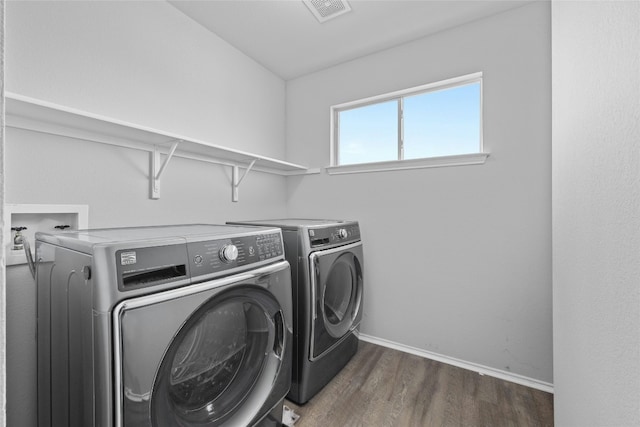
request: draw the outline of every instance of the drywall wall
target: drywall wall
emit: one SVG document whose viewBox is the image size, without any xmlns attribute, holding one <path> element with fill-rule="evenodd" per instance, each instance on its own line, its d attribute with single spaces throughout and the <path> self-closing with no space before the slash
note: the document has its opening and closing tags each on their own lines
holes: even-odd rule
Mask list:
<svg viewBox="0 0 640 427">
<path fill-rule="evenodd" d="M 7 90 L 98 114 L 211 142 L 279 158 L 284 154 L 283 129 L 283 81 L 165 2 L 64 2 L 35 1 L 31 2 L 7 2 Z"/>
<path fill-rule="evenodd" d="M 553 284 L 555 424 L 559 426 L 640 426 L 640 420 L 640 124 L 640 2 L 571 2 L 559 1 L 552 4 L 553 53 Z"/>
<path fill-rule="evenodd" d="M 6 259 L 4 247 L 0 249 L 0 426 L 4 427 L 6 423 L 6 330 Z M 4 107 L 4 67 L 5 25 L 4 27 L 5 6 L 5 2 L 0 2 L 0 112 L 0 218 L 4 217 L 5 191 L 4 169 L 5 149 L 4 122 L 5 118 Z M 0 241 L 3 242 L 6 237 L 4 234 L 4 227 L 0 227 Z"/>
<path fill-rule="evenodd" d="M 16 93 L 133 123 L 277 158 L 284 156 L 284 82 L 165 2 L 45 2 L 8 2 L 7 90 Z M 230 168 L 178 159 L 173 159 L 163 176 L 161 200 L 148 200 L 148 155 L 141 152 L 27 133 L 9 129 L 10 158 L 7 167 L 11 183 L 7 190 L 7 201 L 11 203 L 89 203 L 91 227 L 130 224 L 174 222 L 179 219 L 220 221 L 234 216 L 238 211 L 254 209 L 258 206 L 283 211 L 284 179 L 259 173 L 249 175 L 241 188 L 241 204 L 231 204 Z M 272 193 L 264 188 L 273 188 L 274 201 L 270 202 Z"/>
<path fill-rule="evenodd" d="M 362 225 L 365 255 L 365 306 L 362 333 L 406 346 L 483 366 L 509 374 L 520 375 L 549 386 L 552 380 L 551 261 L 551 124 L 550 4 L 541 1 L 287 82 L 287 159 L 320 168 L 329 164 L 330 106 L 337 104 L 480 71 L 484 73 L 484 146 L 491 155 L 485 165 L 331 176 L 327 174 L 289 178 L 289 215 L 357 219 Z"/>
<path fill-rule="evenodd" d="M 285 86 L 283 81 L 212 34 L 165 2 L 7 2 L 7 66 L 6 87 L 9 91 L 137 124 L 277 158 L 284 156 Z M 103 227 L 179 223 L 217 223 L 248 216 L 283 216 L 286 212 L 286 178 L 255 172 L 250 173 L 242 183 L 239 203 L 231 203 L 231 168 L 177 158 L 172 160 L 162 178 L 161 199 L 148 199 L 149 153 L 7 128 L 6 203 L 85 204 L 89 206 L 89 227 Z M 8 425 L 35 426 L 35 289 L 25 266 L 7 268 Z"/>
</svg>

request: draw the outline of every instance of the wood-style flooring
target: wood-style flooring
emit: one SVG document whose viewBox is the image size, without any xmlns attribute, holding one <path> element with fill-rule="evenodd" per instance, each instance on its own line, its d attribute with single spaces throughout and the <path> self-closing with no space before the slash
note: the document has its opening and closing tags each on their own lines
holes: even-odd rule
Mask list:
<svg viewBox="0 0 640 427">
<path fill-rule="evenodd" d="M 428 359 L 369 343 L 360 341 L 358 352 L 344 369 L 322 390 L 305 405 L 300 406 L 288 401 L 284 402 L 300 416 L 294 427 L 366 427 L 391 426 L 395 427 L 481 426 L 493 427 L 508 426 L 553 426 L 553 395 L 548 393 Z"/>
</svg>

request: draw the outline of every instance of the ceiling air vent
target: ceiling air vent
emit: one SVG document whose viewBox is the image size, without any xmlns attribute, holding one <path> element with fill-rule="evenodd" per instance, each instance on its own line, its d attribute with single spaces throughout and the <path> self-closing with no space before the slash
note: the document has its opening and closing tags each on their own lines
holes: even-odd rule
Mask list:
<svg viewBox="0 0 640 427">
<path fill-rule="evenodd" d="M 304 3 L 320 23 L 327 21 L 352 10 L 346 0 L 303 0 Z"/>
</svg>

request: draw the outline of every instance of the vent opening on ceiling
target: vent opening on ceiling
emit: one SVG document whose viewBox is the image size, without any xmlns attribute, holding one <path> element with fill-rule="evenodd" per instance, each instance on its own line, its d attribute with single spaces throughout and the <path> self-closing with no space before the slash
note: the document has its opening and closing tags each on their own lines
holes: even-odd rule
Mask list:
<svg viewBox="0 0 640 427">
<path fill-rule="evenodd" d="M 321 23 L 334 18 L 350 11 L 351 9 L 346 0 L 303 0 L 303 2 L 309 9 L 316 18 Z"/>
</svg>

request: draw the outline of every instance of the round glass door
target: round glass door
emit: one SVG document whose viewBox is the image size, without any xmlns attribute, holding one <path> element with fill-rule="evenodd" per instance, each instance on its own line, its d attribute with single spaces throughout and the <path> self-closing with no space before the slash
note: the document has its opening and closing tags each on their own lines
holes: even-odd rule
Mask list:
<svg viewBox="0 0 640 427">
<path fill-rule="evenodd" d="M 325 281 L 322 302 L 324 322 L 326 328 L 330 335 L 336 338 L 340 338 L 350 330 L 360 307 L 362 282 L 362 273 L 360 265 L 357 258 L 351 253 L 344 253 L 337 258 L 332 265 Z"/>
<path fill-rule="evenodd" d="M 240 406 L 252 391 L 263 370 L 267 355 L 271 350 L 278 347 L 278 340 L 282 339 L 278 302 L 266 292 L 246 288 L 242 291 L 232 291 L 218 296 L 201 306 L 182 327 L 167 351 L 156 377 L 151 408 L 153 425 L 158 427 L 181 426 L 215 426 L 223 424 Z"/>
</svg>

